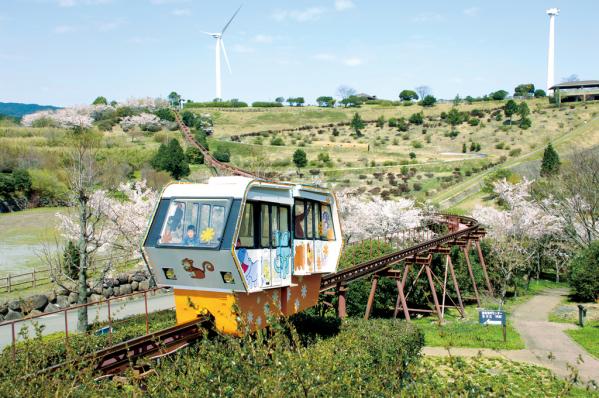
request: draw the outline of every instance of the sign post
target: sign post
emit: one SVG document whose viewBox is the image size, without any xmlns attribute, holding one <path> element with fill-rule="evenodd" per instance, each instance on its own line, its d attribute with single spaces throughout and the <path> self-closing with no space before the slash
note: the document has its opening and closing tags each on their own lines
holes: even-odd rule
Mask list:
<svg viewBox="0 0 599 398">
<path fill-rule="evenodd" d="M 486 325 L 502 325 L 503 340 L 505 344 L 507 336 L 506 319 L 506 315 L 505 311 L 499 310 L 491 310 L 479 309 L 479 324 Z"/>
</svg>

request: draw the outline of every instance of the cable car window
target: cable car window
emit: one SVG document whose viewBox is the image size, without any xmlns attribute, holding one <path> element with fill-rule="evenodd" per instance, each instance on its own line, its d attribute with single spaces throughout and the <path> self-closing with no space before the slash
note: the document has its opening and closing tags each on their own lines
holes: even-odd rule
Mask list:
<svg viewBox="0 0 599 398">
<path fill-rule="evenodd" d="M 304 221 L 305 217 L 304 206 L 304 201 L 296 201 L 294 207 L 294 237 L 297 239 L 304 239 L 305 236 L 304 231 Z"/>
<path fill-rule="evenodd" d="M 239 247 L 254 247 L 254 206 L 250 203 L 246 203 L 245 205 L 240 228 L 237 245 Z"/>
<path fill-rule="evenodd" d="M 286 207 L 279 207 L 279 227 L 280 231 L 290 231 L 289 224 L 289 209 Z"/>
<path fill-rule="evenodd" d="M 320 204 L 319 202 L 315 202 L 314 204 L 313 202 L 314 210 L 314 229 L 315 227 L 314 234 L 314 238 L 316 239 L 320 239 L 322 231 L 322 224 L 320 221 Z"/>
<path fill-rule="evenodd" d="M 261 235 L 260 243 L 261 247 L 265 248 L 269 247 L 270 236 L 269 223 L 269 206 L 266 204 L 261 204 L 261 216 L 260 214 L 261 221 L 261 229 L 260 227 L 261 232 L 260 237 Z"/>
<path fill-rule="evenodd" d="M 309 240 L 314 238 L 314 203 L 310 202 L 309 201 L 306 205 L 307 209 L 306 214 L 306 236 Z"/>
<path fill-rule="evenodd" d="M 322 228 L 321 235 L 320 233 L 320 238 L 324 240 L 335 240 L 335 235 L 333 226 L 333 222 L 331 210 L 330 205 L 326 204 L 322 204 L 321 207 L 320 220 Z"/>
<path fill-rule="evenodd" d="M 278 207 L 275 205 L 271 205 L 271 225 L 270 223 L 271 229 L 271 247 L 275 247 L 277 246 L 276 237 L 276 232 L 279 231 L 279 218 Z"/>
<path fill-rule="evenodd" d="M 212 247 L 217 247 L 220 243 L 224 230 L 228 205 L 228 201 L 215 199 L 207 200 L 173 200 L 170 205 L 162 230 L 161 236 L 158 243 L 162 245 L 173 246 Z"/>
<path fill-rule="evenodd" d="M 173 201 L 169 208 L 162 231 L 159 243 L 164 244 L 181 244 L 183 237 L 183 218 L 185 210 L 185 203 L 180 201 Z"/>
</svg>

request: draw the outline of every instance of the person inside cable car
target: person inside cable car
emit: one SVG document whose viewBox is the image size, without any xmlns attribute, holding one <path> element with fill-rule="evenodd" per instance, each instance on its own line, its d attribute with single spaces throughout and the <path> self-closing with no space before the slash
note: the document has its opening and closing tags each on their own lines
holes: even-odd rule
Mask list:
<svg viewBox="0 0 599 398">
<path fill-rule="evenodd" d="M 196 246 L 199 244 L 199 240 L 197 234 L 196 235 L 196 230 L 194 225 L 188 225 L 186 234 L 184 238 L 183 239 L 183 245 L 190 246 Z"/>
</svg>

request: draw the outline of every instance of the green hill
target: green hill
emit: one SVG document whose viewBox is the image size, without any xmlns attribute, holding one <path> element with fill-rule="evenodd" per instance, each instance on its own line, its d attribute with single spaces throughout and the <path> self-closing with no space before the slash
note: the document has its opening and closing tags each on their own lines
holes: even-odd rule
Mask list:
<svg viewBox="0 0 599 398">
<path fill-rule="evenodd" d="M 61 109 L 59 107 L 48 105 L 30 104 L 6 102 L 0 102 L 0 115 L 9 116 L 11 117 L 20 118 L 25 115 L 37 112 L 43 110 L 50 110 Z"/>
</svg>

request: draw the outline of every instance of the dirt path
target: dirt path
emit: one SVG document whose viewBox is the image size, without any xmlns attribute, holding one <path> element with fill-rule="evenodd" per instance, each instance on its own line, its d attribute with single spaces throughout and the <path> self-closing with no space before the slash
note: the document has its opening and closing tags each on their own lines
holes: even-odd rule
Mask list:
<svg viewBox="0 0 599 398">
<path fill-rule="evenodd" d="M 578 369 L 580 378 L 584 381 L 594 380 L 599 381 L 599 361 L 591 356 L 565 334 L 564 330 L 578 327 L 574 325 L 549 322 L 548 317 L 552 309 L 559 304 L 563 296 L 568 293 L 567 289 L 549 289 L 518 306 L 512 314 L 512 321 L 525 343 L 527 348 L 522 350 L 501 350 L 462 348 L 450 348 L 451 355 L 472 357 L 480 354 L 489 357 L 502 357 L 512 360 L 534 363 L 548 368 L 563 377 L 571 375 L 570 364 Z M 450 355 L 446 348 L 439 347 L 425 347 L 423 351 L 424 355 L 443 356 Z"/>
</svg>

